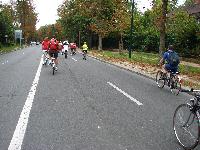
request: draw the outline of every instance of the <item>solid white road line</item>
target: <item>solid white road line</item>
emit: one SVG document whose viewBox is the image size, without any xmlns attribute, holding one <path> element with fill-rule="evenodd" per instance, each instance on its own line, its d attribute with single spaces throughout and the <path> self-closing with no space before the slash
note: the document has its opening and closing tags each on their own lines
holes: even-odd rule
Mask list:
<svg viewBox="0 0 200 150">
<path fill-rule="evenodd" d="M 8 150 L 21 150 L 21 148 L 23 141 L 27 126 L 30 112 L 36 91 L 37 86 L 38 84 L 41 71 L 42 68 L 43 56 L 40 61 L 40 63 L 36 74 L 30 90 L 24 106 L 19 118 L 18 123 L 14 132 L 12 139 L 8 148 Z"/>
<path fill-rule="evenodd" d="M 138 105 L 143 105 L 143 104 L 134 98 L 132 97 L 128 94 L 113 84 L 111 82 L 107 82 L 107 83 L 118 91 L 120 92 L 134 102 Z"/>
<path fill-rule="evenodd" d="M 76 59 L 72 58 L 74 61 L 78 61 Z"/>
</svg>

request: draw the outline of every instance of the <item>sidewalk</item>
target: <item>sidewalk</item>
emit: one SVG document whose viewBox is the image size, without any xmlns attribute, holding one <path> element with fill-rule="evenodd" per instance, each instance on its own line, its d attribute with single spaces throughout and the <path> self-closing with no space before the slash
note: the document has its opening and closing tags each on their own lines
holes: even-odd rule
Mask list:
<svg viewBox="0 0 200 150">
<path fill-rule="evenodd" d="M 191 62 L 181 61 L 181 65 L 182 64 L 189 66 L 198 67 L 200 68 L 200 64 L 193 63 Z"/>
</svg>

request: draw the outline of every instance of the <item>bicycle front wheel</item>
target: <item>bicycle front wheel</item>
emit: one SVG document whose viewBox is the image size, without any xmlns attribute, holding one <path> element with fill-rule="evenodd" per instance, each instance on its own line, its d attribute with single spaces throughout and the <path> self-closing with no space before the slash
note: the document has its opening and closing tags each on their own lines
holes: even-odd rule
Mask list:
<svg viewBox="0 0 200 150">
<path fill-rule="evenodd" d="M 191 149 L 195 148 L 198 145 L 200 133 L 199 120 L 196 113 L 192 112 L 191 110 L 191 106 L 188 104 L 180 104 L 175 111 L 173 119 L 173 127 L 175 135 L 179 143 L 183 148 L 188 150 Z"/>
<path fill-rule="evenodd" d="M 178 95 L 180 93 L 181 89 L 181 83 L 177 77 L 175 76 L 173 76 L 172 81 L 171 88 L 171 92 L 176 95 Z"/>
<path fill-rule="evenodd" d="M 158 71 L 156 75 L 156 81 L 157 85 L 159 88 L 163 88 L 165 84 L 165 81 L 164 76 L 162 71 Z"/>
</svg>

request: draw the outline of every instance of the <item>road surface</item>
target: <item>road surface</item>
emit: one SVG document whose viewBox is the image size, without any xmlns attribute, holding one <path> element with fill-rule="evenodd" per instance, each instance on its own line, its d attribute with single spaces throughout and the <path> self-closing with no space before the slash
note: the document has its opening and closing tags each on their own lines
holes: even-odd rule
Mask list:
<svg viewBox="0 0 200 150">
<path fill-rule="evenodd" d="M 173 95 L 168 88 L 159 89 L 154 80 L 139 75 L 99 61 L 89 57 L 87 61 L 83 60 L 81 54 L 70 56 L 66 60 L 63 55 L 59 55 L 60 63 L 57 71 L 53 77 L 51 66 L 42 66 L 40 62 L 42 54 L 41 51 L 41 46 L 33 46 L 7 54 L 0 55 L 0 150 L 97 150 L 184 150 L 177 144 L 172 127 L 172 119 L 175 108 L 180 104 L 187 102 L 190 97 L 189 95 L 182 93 L 178 96 Z"/>
</svg>

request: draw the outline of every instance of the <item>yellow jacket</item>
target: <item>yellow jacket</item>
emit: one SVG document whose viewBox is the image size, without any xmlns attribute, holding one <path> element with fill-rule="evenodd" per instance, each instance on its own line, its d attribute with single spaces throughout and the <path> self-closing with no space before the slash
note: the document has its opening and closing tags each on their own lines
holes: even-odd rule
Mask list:
<svg viewBox="0 0 200 150">
<path fill-rule="evenodd" d="M 83 50 L 87 50 L 88 48 L 87 44 L 85 44 L 82 46 Z"/>
</svg>

